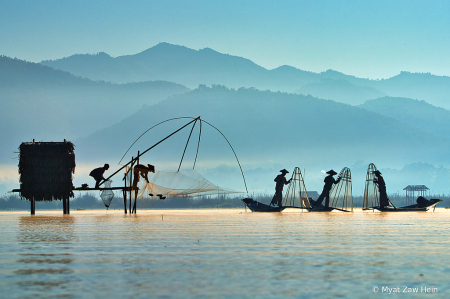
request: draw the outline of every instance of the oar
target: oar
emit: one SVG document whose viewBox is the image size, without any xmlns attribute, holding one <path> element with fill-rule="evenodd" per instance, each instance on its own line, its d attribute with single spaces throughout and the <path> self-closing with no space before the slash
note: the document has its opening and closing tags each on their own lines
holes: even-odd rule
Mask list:
<svg viewBox="0 0 450 299">
<path fill-rule="evenodd" d="M 393 206 L 396 211 L 398 211 L 398 210 L 395 206 L 390 200 L 391 199 L 387 198 L 389 203 Z"/>
</svg>

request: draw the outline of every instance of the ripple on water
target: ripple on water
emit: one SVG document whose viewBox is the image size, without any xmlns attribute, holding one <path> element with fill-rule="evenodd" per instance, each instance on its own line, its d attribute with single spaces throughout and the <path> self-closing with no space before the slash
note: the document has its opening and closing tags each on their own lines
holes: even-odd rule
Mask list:
<svg viewBox="0 0 450 299">
<path fill-rule="evenodd" d="M 360 211 L 353 213 L 244 213 L 240 210 L 190 210 L 138 211 L 138 215 L 124 215 L 118 211 L 73 211 L 71 215 L 61 215 L 57 212 L 39 211 L 43 216 L 29 216 L 24 213 L 1 213 L 0 222 L 2 234 L 0 265 L 0 297 L 16 298 L 57 297 L 79 298 L 90 297 L 131 297 L 144 298 L 162 296 L 249 297 L 260 296 L 277 297 L 328 298 L 332 297 L 353 298 L 385 295 L 380 292 L 374 296 L 373 287 L 436 287 L 440 296 L 449 295 L 448 284 L 450 274 L 447 232 L 450 226 L 449 213 L 441 208 L 434 213 L 364 213 Z"/>
</svg>

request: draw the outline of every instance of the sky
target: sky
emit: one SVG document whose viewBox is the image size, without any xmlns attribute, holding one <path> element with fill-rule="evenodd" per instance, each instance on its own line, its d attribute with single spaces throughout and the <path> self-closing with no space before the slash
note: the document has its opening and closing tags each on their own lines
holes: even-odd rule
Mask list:
<svg viewBox="0 0 450 299">
<path fill-rule="evenodd" d="M 157 1 L 69 0 L 0 0 L 0 54 L 33 62 L 79 54 L 105 52 L 114 57 L 139 53 L 162 42 L 185 46 L 194 49 L 210 48 L 219 52 L 246 58 L 268 69 L 289 65 L 306 71 L 321 72 L 331 69 L 359 77 L 375 79 L 388 78 L 396 75 L 402 71 L 421 72 L 450 76 L 450 61 L 449 57 L 450 41 L 450 1 L 380 0 L 331 1 L 325 0 L 302 1 L 232 0 L 223 1 L 209 0 L 161 0 Z"/>
</svg>

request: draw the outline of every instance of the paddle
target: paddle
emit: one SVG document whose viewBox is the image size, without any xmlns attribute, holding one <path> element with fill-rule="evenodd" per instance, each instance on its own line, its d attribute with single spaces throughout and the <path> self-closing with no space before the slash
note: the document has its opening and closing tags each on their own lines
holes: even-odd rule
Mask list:
<svg viewBox="0 0 450 299">
<path fill-rule="evenodd" d="M 393 207 L 397 212 L 398 210 L 395 205 L 391 202 L 389 198 L 387 198 L 389 203 L 390 203 L 391 207 L 392 205 Z"/>
</svg>

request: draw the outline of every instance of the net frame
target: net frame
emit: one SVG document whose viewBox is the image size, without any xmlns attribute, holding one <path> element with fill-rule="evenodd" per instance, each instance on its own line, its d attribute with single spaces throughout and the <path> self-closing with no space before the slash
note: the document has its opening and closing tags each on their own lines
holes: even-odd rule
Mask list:
<svg viewBox="0 0 450 299">
<path fill-rule="evenodd" d="M 340 178 L 339 183 L 335 184 L 330 192 L 330 207 L 339 210 L 349 212 L 353 212 L 352 189 L 351 172 L 349 168 L 345 167 L 339 172 L 338 178 Z"/>
<path fill-rule="evenodd" d="M 311 208 L 311 206 L 302 174 L 299 167 L 295 167 L 292 175 L 290 184 L 289 184 L 283 200 L 283 206 L 288 207 L 305 209 L 307 208 Z"/>
<path fill-rule="evenodd" d="M 366 210 L 371 209 L 375 207 L 379 207 L 380 205 L 380 196 L 378 187 L 374 182 L 375 174 L 374 174 L 377 169 L 376 167 L 372 162 L 368 167 L 366 175 L 363 206 L 363 210 Z"/>
</svg>

